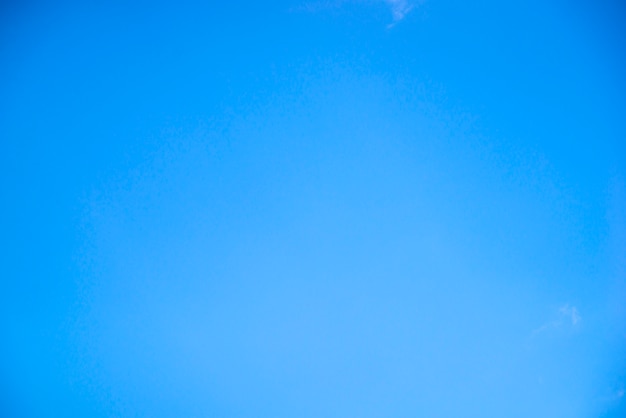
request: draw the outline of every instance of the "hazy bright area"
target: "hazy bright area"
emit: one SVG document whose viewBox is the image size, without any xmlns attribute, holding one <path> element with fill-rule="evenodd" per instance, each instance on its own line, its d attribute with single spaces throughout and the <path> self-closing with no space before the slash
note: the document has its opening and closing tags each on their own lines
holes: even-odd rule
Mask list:
<svg viewBox="0 0 626 418">
<path fill-rule="evenodd" d="M 616 0 L 581 1 L 339 0 L 94 2 L 26 0 L 0 4 L 0 416 L 8 418 L 89 417 L 240 417 L 531 418 L 626 417 L 626 7 Z"/>
</svg>

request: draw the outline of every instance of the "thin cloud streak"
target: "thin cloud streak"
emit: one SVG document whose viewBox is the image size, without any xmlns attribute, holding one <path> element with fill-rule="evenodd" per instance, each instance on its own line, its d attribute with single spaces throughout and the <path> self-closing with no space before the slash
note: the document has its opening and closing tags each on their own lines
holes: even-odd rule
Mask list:
<svg viewBox="0 0 626 418">
<path fill-rule="evenodd" d="M 570 306 L 566 304 L 566 305 L 562 306 L 559 311 L 562 316 L 571 320 L 571 325 L 576 326 L 581 319 L 581 318 L 576 307 L 570 307 Z"/>
<path fill-rule="evenodd" d="M 299 11 L 303 11 L 311 13 L 316 13 L 325 10 L 340 8 L 347 3 L 376 4 L 385 3 L 391 11 L 393 22 L 388 26 L 391 27 L 406 17 L 410 11 L 414 9 L 416 5 L 422 4 L 424 0 L 318 0 L 320 1 L 307 2 L 294 10 Z"/>
<path fill-rule="evenodd" d="M 568 326 L 573 327 L 577 327 L 580 322 L 582 318 L 578 310 L 575 306 L 570 306 L 569 304 L 565 304 L 559 308 L 557 318 L 543 325 L 536 329 L 532 331 L 532 336 L 549 331 L 549 330 L 558 329 Z"/>
<path fill-rule="evenodd" d="M 391 9 L 392 14 L 394 22 L 397 22 L 401 20 L 414 8 L 414 4 L 413 4 L 407 0 L 385 0 L 385 1 Z"/>
</svg>

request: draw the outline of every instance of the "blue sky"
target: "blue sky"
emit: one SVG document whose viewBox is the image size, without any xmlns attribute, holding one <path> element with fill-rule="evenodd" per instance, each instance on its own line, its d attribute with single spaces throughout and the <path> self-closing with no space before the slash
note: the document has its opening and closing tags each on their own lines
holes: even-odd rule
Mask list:
<svg viewBox="0 0 626 418">
<path fill-rule="evenodd" d="M 451 0 L 235 2 L 149 2 L 133 4 L 30 1 L 2 6 L 0 37 L 0 156 L 2 254 L 0 261 L 0 415 L 18 418 L 57 417 L 622 417 L 626 412 L 626 106 L 624 10 L 617 1 L 467 2 Z"/>
</svg>

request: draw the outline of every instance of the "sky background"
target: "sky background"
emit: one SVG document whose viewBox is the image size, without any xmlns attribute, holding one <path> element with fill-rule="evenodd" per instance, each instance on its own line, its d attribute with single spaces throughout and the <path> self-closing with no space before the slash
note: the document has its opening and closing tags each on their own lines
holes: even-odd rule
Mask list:
<svg viewBox="0 0 626 418">
<path fill-rule="evenodd" d="M 619 1 L 579 1 L 335 0 L 124 2 L 27 1 L 1 3 L 0 12 L 0 416 L 12 418 L 67 417 L 625 417 L 626 408 L 626 11 Z"/>
</svg>

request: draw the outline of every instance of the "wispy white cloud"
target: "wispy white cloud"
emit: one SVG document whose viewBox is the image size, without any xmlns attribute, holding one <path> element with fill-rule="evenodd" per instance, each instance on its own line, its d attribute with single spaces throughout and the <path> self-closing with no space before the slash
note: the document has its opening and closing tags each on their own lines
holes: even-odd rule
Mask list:
<svg viewBox="0 0 626 418">
<path fill-rule="evenodd" d="M 572 306 L 571 307 L 567 304 L 566 304 L 559 309 L 559 313 L 563 316 L 563 318 L 570 320 L 572 325 L 575 326 L 580 322 L 581 318 L 576 307 Z"/>
<path fill-rule="evenodd" d="M 391 27 L 406 17 L 409 12 L 417 6 L 426 0 L 318 0 L 316 1 L 309 1 L 304 3 L 299 7 L 293 10 L 296 10 L 310 12 L 318 12 L 323 10 L 336 9 L 347 3 L 378 4 L 385 3 L 391 12 L 393 21 L 389 26 Z"/>
<path fill-rule="evenodd" d="M 566 304 L 559 308 L 555 318 L 534 330 L 532 334 L 534 336 L 541 333 L 566 327 L 572 328 L 578 326 L 582 319 L 577 307 Z"/>
<path fill-rule="evenodd" d="M 397 22 L 403 19 L 414 7 L 414 3 L 408 0 L 385 0 L 391 10 L 394 22 Z"/>
</svg>

